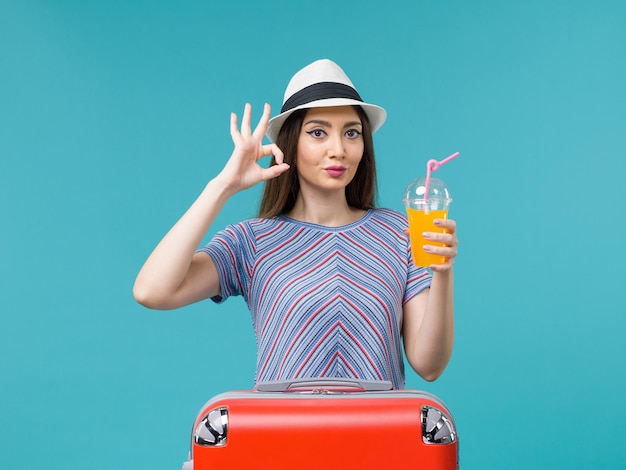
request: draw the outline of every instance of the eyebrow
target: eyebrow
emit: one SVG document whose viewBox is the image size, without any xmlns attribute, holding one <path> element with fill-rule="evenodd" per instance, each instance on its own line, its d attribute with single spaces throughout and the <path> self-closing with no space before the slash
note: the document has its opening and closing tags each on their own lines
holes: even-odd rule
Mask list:
<svg viewBox="0 0 626 470">
<path fill-rule="evenodd" d="M 331 123 L 327 121 L 318 119 L 313 119 L 304 123 L 304 125 L 314 124 L 318 124 L 327 127 L 332 127 Z M 360 121 L 350 121 L 346 123 L 345 123 L 343 127 L 345 128 L 357 125 L 362 126 L 362 122 Z"/>
</svg>

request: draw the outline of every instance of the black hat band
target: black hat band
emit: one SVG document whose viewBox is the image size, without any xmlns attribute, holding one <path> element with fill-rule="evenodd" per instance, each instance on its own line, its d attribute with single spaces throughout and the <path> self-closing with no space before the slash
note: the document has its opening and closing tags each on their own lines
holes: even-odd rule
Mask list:
<svg viewBox="0 0 626 470">
<path fill-rule="evenodd" d="M 281 109 L 281 113 L 285 112 L 302 105 L 319 100 L 337 98 L 342 98 L 351 99 L 362 102 L 363 101 L 355 89 L 345 84 L 334 82 L 319 82 L 306 87 L 293 94 L 283 105 Z"/>
</svg>

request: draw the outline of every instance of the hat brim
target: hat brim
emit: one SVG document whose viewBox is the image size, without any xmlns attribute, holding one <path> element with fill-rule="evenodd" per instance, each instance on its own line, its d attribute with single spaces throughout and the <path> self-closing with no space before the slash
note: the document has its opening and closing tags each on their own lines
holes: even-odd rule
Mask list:
<svg viewBox="0 0 626 470">
<path fill-rule="evenodd" d="M 278 115 L 269 120 L 266 135 L 271 142 L 275 143 L 281 128 L 286 119 L 294 112 L 301 109 L 306 109 L 322 107 L 353 106 L 360 106 L 364 111 L 368 117 L 372 130 L 372 134 L 380 128 L 386 119 L 387 114 L 385 109 L 379 106 L 366 103 L 356 100 L 345 98 L 330 98 L 310 102 L 293 108 Z"/>
</svg>

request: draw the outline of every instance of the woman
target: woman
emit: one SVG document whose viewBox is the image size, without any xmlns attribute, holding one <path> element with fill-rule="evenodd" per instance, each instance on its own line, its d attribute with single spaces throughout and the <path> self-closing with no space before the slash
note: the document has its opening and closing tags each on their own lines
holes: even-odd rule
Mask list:
<svg viewBox="0 0 626 470">
<path fill-rule="evenodd" d="M 404 215 L 390 210 L 374 208 L 376 179 L 372 135 L 383 123 L 387 113 L 380 107 L 363 102 L 343 70 L 329 60 L 318 60 L 298 72 L 288 84 L 281 114 L 271 119 L 268 104 L 255 130 L 251 128 L 251 106 L 246 104 L 240 129 L 236 114 L 231 114 L 231 134 L 235 148 L 228 162 L 153 251 L 140 271 L 133 290 L 137 302 L 154 309 L 172 309 L 208 298 L 220 303 L 232 295 L 243 295 L 250 309 L 258 344 L 256 382 L 304 377 L 344 377 L 392 381 L 394 388 L 403 388 L 405 382 L 401 337 L 410 366 L 426 380 L 434 380 L 443 372 L 451 356 L 453 341 L 453 263 L 457 250 L 456 226 L 453 220 L 438 220 L 438 225 L 448 230 L 448 234 L 426 233 L 428 239 L 445 243 L 447 247 L 426 246 L 427 250 L 447 257 L 448 263 L 430 266 L 433 273 L 413 265 Z M 230 226 L 217 234 L 206 246 L 196 249 L 229 196 L 266 180 L 259 217 Z M 263 169 L 257 162 L 266 155 L 273 155 L 272 166 Z M 261 142 L 266 133 L 273 143 L 265 145 Z"/>
</svg>

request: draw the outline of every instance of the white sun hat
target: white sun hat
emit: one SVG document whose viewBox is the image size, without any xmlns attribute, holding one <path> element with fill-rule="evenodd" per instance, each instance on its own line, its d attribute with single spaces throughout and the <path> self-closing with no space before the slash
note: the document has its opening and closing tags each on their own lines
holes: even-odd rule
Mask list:
<svg viewBox="0 0 626 470">
<path fill-rule="evenodd" d="M 296 110 L 320 107 L 328 107 L 352 105 L 359 105 L 367 115 L 371 125 L 372 133 L 379 129 L 386 119 L 386 111 L 382 107 L 364 102 L 345 72 L 335 63 L 328 59 L 321 59 L 310 64 L 299 71 L 291 78 L 286 89 L 280 114 L 274 117 L 269 121 L 266 135 L 274 143 L 285 120 Z"/>
</svg>

